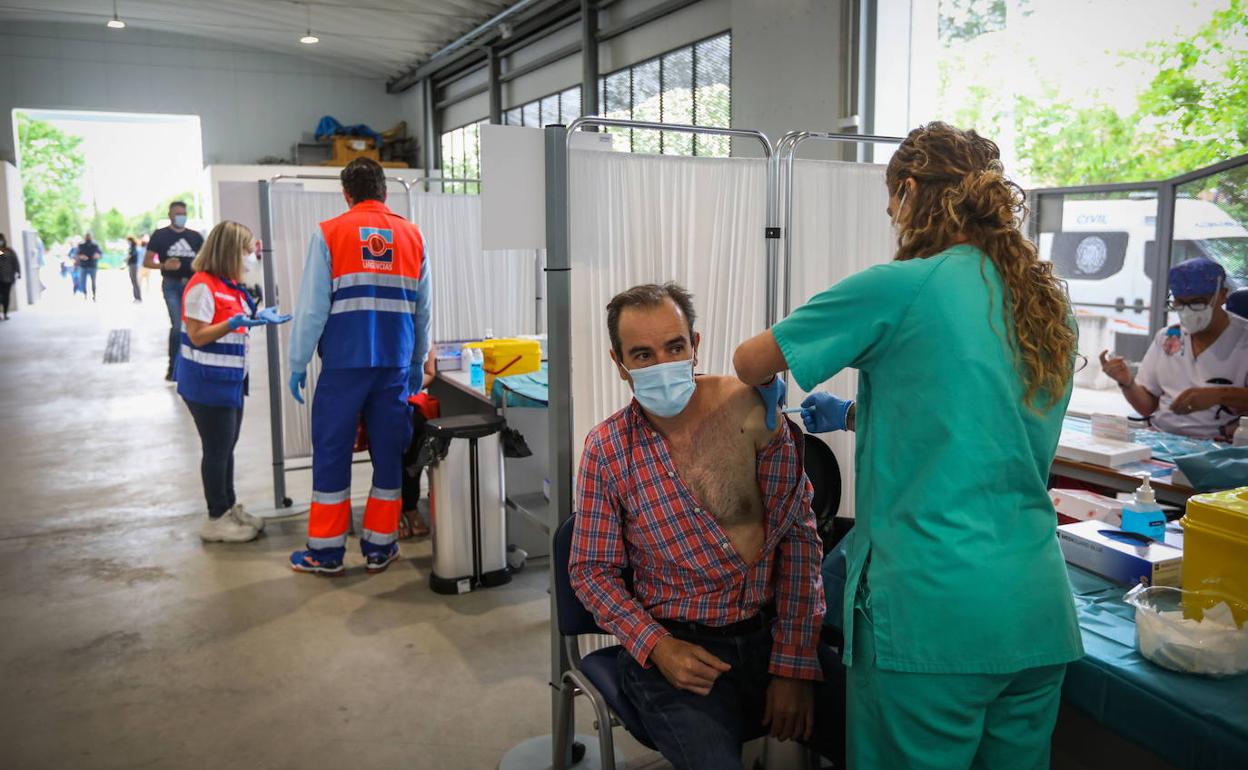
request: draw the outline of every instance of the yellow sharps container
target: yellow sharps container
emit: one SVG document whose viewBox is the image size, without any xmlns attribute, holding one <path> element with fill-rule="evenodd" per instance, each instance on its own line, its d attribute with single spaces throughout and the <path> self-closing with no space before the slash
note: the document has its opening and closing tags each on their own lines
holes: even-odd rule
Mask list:
<svg viewBox="0 0 1248 770">
<path fill-rule="evenodd" d="M 465 347 L 482 349 L 484 357 L 484 368 L 486 376 L 485 393 L 491 394 L 495 378 L 535 372 L 541 368 L 541 347 L 537 340 L 523 339 L 495 338 L 476 342 L 470 342 Z"/>
<path fill-rule="evenodd" d="M 1182 570 L 1182 584 L 1186 591 L 1215 591 L 1234 597 L 1242 606 L 1248 606 L 1248 486 L 1232 490 L 1193 496 L 1188 502 L 1181 523 L 1184 528 L 1184 556 Z M 1235 610 L 1236 622 L 1248 622 L 1248 612 L 1241 608 Z M 1214 605 L 1216 599 L 1202 597 L 1203 609 Z"/>
</svg>

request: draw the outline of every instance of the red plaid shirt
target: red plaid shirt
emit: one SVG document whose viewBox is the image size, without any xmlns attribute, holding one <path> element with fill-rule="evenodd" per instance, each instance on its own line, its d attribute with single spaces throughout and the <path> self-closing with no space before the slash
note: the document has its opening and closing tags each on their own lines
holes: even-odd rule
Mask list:
<svg viewBox="0 0 1248 770">
<path fill-rule="evenodd" d="M 773 627 L 773 644 L 769 670 L 774 676 L 814 680 L 822 679 L 816 649 L 825 608 L 820 571 L 822 547 L 811 508 L 812 489 L 803 471 L 801 433 L 791 422 L 757 455 L 756 472 L 766 513 L 766 536 L 760 559 L 750 567 L 738 554 L 719 525 L 678 476 L 665 439 L 652 426 L 635 401 L 599 425 L 587 438 L 578 476 L 578 509 L 569 567 L 572 587 L 603 628 L 618 637 L 638 662 L 645 666 L 652 649 L 668 632 L 655 618 L 722 626 L 754 617 L 764 606 L 774 602 L 778 617 Z M 620 571 L 631 564 L 633 571 L 633 591 L 625 586 Z"/>
</svg>

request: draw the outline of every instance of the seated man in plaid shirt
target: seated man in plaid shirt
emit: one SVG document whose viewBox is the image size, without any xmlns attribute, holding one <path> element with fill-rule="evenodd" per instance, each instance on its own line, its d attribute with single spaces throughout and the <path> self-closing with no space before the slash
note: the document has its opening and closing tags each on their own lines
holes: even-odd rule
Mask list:
<svg viewBox="0 0 1248 770">
<path fill-rule="evenodd" d="M 764 404 L 756 392 L 733 377 L 693 376 L 700 336 L 693 331 L 695 314 L 690 295 L 678 285 L 637 286 L 616 296 L 607 307 L 612 359 L 635 395 L 632 403 L 596 427 L 587 438 L 578 473 L 576 523 L 570 563 L 571 586 L 602 627 L 621 639 L 621 683 L 661 753 L 680 770 L 740 768 L 742 740 L 766 733 L 781 739 L 809 739 L 814 725 L 814 683 L 822 679 L 816 647 L 825 606 L 820 575 L 822 548 L 811 509 L 811 488 L 802 469 L 801 432 L 782 417 L 776 430 L 767 430 Z M 631 565 L 634 585 L 627 588 L 620 572 Z"/>
</svg>

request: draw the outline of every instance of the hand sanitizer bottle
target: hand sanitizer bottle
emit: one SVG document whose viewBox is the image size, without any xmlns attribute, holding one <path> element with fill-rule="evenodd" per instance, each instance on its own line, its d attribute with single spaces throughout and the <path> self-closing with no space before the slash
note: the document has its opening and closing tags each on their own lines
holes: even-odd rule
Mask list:
<svg viewBox="0 0 1248 770">
<path fill-rule="evenodd" d="M 473 388 L 484 389 L 485 384 L 484 361 L 484 351 L 479 348 L 471 348 L 470 381 L 470 386 Z"/>
<path fill-rule="evenodd" d="M 1141 486 L 1136 490 L 1133 501 L 1125 505 L 1122 511 L 1122 530 L 1146 536 L 1155 540 L 1164 542 L 1165 534 L 1166 518 L 1162 508 L 1155 502 L 1155 495 L 1148 476 L 1144 476 Z"/>
</svg>

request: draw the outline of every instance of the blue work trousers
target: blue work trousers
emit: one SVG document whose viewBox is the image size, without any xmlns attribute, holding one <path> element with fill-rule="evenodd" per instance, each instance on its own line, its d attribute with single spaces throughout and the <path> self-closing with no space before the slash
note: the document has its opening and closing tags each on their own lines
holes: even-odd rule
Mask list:
<svg viewBox="0 0 1248 770">
<path fill-rule="evenodd" d="M 373 469 L 372 486 L 365 511 L 362 548 L 366 555 L 375 550 L 387 549 L 396 541 L 402 502 L 402 458 L 411 438 L 411 407 L 407 404 L 408 367 L 396 368 L 352 368 L 323 370 L 317 382 L 312 402 L 313 494 L 309 522 L 309 547 L 317 550 L 345 548 L 350 522 L 350 496 L 352 451 L 361 415 L 368 433 Z"/>
</svg>

